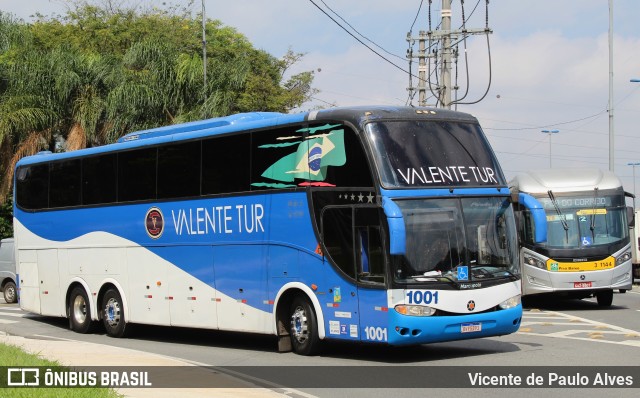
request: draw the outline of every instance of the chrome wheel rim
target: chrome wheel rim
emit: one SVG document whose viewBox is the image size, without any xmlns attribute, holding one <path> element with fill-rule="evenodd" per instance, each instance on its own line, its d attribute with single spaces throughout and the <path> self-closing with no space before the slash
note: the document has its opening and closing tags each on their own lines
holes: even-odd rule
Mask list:
<svg viewBox="0 0 640 398">
<path fill-rule="evenodd" d="M 298 306 L 293 313 L 291 317 L 291 331 L 294 338 L 300 343 L 304 343 L 308 339 L 309 331 L 309 327 L 307 318 L 306 314 L 304 310 L 301 306 Z"/>
<path fill-rule="evenodd" d="M 86 321 L 87 313 L 86 302 L 84 298 L 80 295 L 75 297 L 73 304 L 73 316 L 76 321 L 81 324 Z"/>
<path fill-rule="evenodd" d="M 120 322 L 121 316 L 121 311 L 119 302 L 115 298 L 110 298 L 107 302 L 105 306 L 105 319 L 110 327 L 118 326 L 116 325 Z"/>
</svg>

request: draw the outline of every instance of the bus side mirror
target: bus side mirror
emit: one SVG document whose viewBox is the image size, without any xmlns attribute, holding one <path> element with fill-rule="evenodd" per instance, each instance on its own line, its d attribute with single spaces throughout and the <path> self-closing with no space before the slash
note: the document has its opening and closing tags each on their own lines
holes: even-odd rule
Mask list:
<svg viewBox="0 0 640 398">
<path fill-rule="evenodd" d="M 389 228 L 390 252 L 391 255 L 402 255 L 406 253 L 406 232 L 404 220 L 400 209 L 394 201 L 384 198 L 383 199 L 382 207 L 386 216 Z"/>
<path fill-rule="evenodd" d="M 543 205 L 536 199 L 532 196 L 525 193 L 519 193 L 518 198 L 518 202 L 523 206 L 528 209 L 531 215 L 531 220 L 533 224 L 534 238 L 534 243 L 543 243 L 547 241 L 547 223 L 546 214 Z"/>
<path fill-rule="evenodd" d="M 630 206 L 627 206 L 626 208 L 627 212 L 628 226 L 630 227 L 634 227 L 635 223 L 635 215 L 634 208 Z"/>
</svg>

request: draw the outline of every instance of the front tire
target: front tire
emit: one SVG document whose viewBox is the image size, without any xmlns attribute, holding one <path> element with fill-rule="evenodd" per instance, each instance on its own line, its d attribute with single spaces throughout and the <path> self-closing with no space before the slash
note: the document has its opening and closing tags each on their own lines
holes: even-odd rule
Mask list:
<svg viewBox="0 0 640 398">
<path fill-rule="evenodd" d="M 121 297 L 119 293 L 116 289 L 110 288 L 105 294 L 102 300 L 102 319 L 107 335 L 114 337 L 124 337 L 126 329 L 126 323 L 124 313 L 124 309 Z"/>
<path fill-rule="evenodd" d="M 297 296 L 293 301 L 290 308 L 290 334 L 293 351 L 298 354 L 307 356 L 314 355 L 319 351 L 320 345 L 320 340 L 318 334 L 317 320 L 315 312 L 310 303 L 307 299 L 301 296 Z"/>
<path fill-rule="evenodd" d="M 603 307 L 607 307 L 611 306 L 613 299 L 613 290 L 605 290 L 607 291 L 596 292 L 596 297 L 598 305 Z"/>
<path fill-rule="evenodd" d="M 88 333 L 91 329 L 92 323 L 91 319 L 90 304 L 85 290 L 81 287 L 75 287 L 72 291 L 70 296 L 68 313 L 69 315 L 70 326 L 73 331 L 84 334 Z"/>
<path fill-rule="evenodd" d="M 6 283 L 3 290 L 4 298 L 5 302 L 9 304 L 17 302 L 17 292 L 15 283 L 14 283 L 10 281 Z"/>
</svg>

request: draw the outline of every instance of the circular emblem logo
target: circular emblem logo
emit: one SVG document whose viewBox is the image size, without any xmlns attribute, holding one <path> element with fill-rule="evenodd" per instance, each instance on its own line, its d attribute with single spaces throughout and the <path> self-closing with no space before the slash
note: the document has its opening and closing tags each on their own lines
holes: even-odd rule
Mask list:
<svg viewBox="0 0 640 398">
<path fill-rule="evenodd" d="M 164 222 L 163 215 L 159 208 L 153 207 L 147 211 L 145 218 L 145 225 L 147 233 L 150 237 L 154 239 L 158 239 L 162 235 L 164 228 Z"/>
<path fill-rule="evenodd" d="M 585 275 L 580 275 L 580 279 L 583 280 L 587 279 L 586 278 Z"/>
<path fill-rule="evenodd" d="M 322 157 L 322 149 L 318 147 L 313 147 L 309 152 L 308 159 L 309 167 L 311 171 L 316 172 L 320 170 Z"/>
<path fill-rule="evenodd" d="M 467 308 L 469 311 L 473 311 L 475 308 L 475 302 L 472 300 L 470 300 L 467 304 Z"/>
</svg>

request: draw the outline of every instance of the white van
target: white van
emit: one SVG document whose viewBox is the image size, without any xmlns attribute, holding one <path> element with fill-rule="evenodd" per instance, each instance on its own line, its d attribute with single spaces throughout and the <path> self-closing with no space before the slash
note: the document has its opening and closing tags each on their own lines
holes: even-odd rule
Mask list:
<svg viewBox="0 0 640 398">
<path fill-rule="evenodd" d="M 13 303 L 17 302 L 18 296 L 16 286 L 16 269 L 14 247 L 14 238 L 7 238 L 0 241 L 0 291 L 4 293 L 4 298 L 7 303 Z"/>
</svg>

